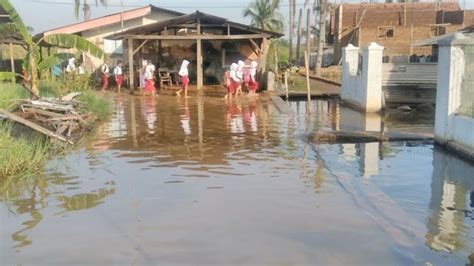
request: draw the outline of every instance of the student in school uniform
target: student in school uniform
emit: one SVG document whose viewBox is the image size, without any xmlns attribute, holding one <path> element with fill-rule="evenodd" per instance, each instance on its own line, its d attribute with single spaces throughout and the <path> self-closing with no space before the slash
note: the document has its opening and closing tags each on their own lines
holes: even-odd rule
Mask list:
<svg viewBox="0 0 474 266">
<path fill-rule="evenodd" d="M 180 94 L 184 89 L 185 97 L 186 98 L 188 98 L 188 87 L 190 82 L 189 75 L 188 67 L 190 62 L 187 60 L 183 60 L 179 71 L 178 74 L 181 78 L 182 85 L 182 89 L 176 92 L 177 96 L 180 96 Z"/>
<path fill-rule="evenodd" d="M 114 70 L 115 82 L 116 80 L 117 87 L 117 91 L 120 92 L 124 82 L 124 78 L 122 65 L 122 61 L 120 59 L 118 62 L 117 60 L 117 65 Z"/>
<path fill-rule="evenodd" d="M 104 62 L 101 67 L 100 72 L 101 70 L 102 82 L 102 91 L 104 91 L 108 89 L 109 85 L 109 81 L 110 69 L 106 62 Z"/>
</svg>

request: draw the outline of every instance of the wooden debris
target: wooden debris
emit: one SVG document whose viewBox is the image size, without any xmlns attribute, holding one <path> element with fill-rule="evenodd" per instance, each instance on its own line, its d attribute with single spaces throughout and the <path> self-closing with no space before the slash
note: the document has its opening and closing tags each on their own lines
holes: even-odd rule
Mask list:
<svg viewBox="0 0 474 266">
<path fill-rule="evenodd" d="M 75 133 L 87 127 L 87 120 L 91 118 L 91 113 L 80 114 L 73 109 L 79 104 L 73 99 L 82 93 L 75 92 L 58 99 L 52 98 L 44 98 L 32 100 L 25 100 L 17 106 L 15 114 L 2 109 L 0 109 L 0 117 L 22 124 L 49 137 L 72 144 L 71 139 Z"/>
<path fill-rule="evenodd" d="M 60 100 L 63 101 L 70 101 L 74 99 L 76 97 L 82 94 L 80 93 L 82 92 L 74 92 L 67 94 L 68 95 L 62 97 Z"/>
<path fill-rule="evenodd" d="M 376 142 L 399 141 L 430 141 L 434 138 L 432 134 L 419 134 L 400 132 L 385 132 L 383 133 L 375 131 L 317 131 L 309 137 L 311 141 L 317 142 L 330 143 L 363 143 Z"/>
<path fill-rule="evenodd" d="M 29 121 L 5 110 L 1 109 L 0 108 L 0 113 L 6 116 L 11 120 L 17 122 L 26 126 L 49 137 L 54 138 L 67 143 L 73 144 L 73 142 L 60 135 L 57 134 L 35 123 Z"/>
</svg>

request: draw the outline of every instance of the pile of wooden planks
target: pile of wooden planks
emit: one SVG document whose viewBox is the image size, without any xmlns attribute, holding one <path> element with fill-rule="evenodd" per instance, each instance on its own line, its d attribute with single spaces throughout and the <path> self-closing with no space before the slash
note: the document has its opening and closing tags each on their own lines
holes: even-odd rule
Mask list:
<svg viewBox="0 0 474 266">
<path fill-rule="evenodd" d="M 47 136 L 67 143 L 73 144 L 72 138 L 77 133 L 81 133 L 83 129 L 87 127 L 87 120 L 92 116 L 89 114 L 81 114 L 75 110 L 79 103 L 73 99 L 81 93 L 71 93 L 61 98 L 55 99 L 49 98 L 45 98 L 34 100 L 25 100 L 19 104 L 17 108 L 12 112 L 0 109 L 0 115 L 14 122 L 19 123 Z"/>
</svg>

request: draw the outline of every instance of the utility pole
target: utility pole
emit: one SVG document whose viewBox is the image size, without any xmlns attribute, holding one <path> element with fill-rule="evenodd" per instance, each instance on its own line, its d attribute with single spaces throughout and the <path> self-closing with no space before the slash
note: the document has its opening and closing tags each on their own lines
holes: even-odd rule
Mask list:
<svg viewBox="0 0 474 266">
<path fill-rule="evenodd" d="M 319 29 L 318 48 L 317 57 L 315 69 L 317 75 L 319 76 L 321 71 L 323 57 L 325 41 L 326 41 L 326 23 L 327 9 L 328 5 L 327 0 L 321 0 L 320 4 L 321 3 L 319 15 Z"/>
<path fill-rule="evenodd" d="M 121 30 L 123 33 L 124 29 L 124 22 L 123 15 L 124 11 L 123 0 L 121 0 L 121 17 L 120 15 L 121 21 Z"/>
</svg>

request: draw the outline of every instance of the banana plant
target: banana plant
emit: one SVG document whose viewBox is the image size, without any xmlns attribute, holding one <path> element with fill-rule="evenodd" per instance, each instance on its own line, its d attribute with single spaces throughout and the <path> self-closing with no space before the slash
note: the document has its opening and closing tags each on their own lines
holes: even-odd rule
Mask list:
<svg viewBox="0 0 474 266">
<path fill-rule="evenodd" d="M 74 49 L 80 52 L 84 52 L 99 58 L 104 58 L 104 51 L 88 40 L 79 36 L 72 34 L 53 34 L 44 36 L 38 39 L 39 40 L 34 39 L 28 28 L 23 21 L 9 0 L 0 0 L 0 5 L 8 14 L 12 22 L 2 27 L 14 27 L 18 36 L 24 41 L 27 54 L 24 60 L 24 65 L 29 74 L 31 91 L 37 96 L 39 95 L 39 88 L 38 73 L 49 68 L 65 59 L 63 54 L 55 54 L 41 59 L 40 53 L 41 45 L 49 45 L 69 49 Z M 7 75 L 0 73 L 0 77 Z"/>
</svg>

